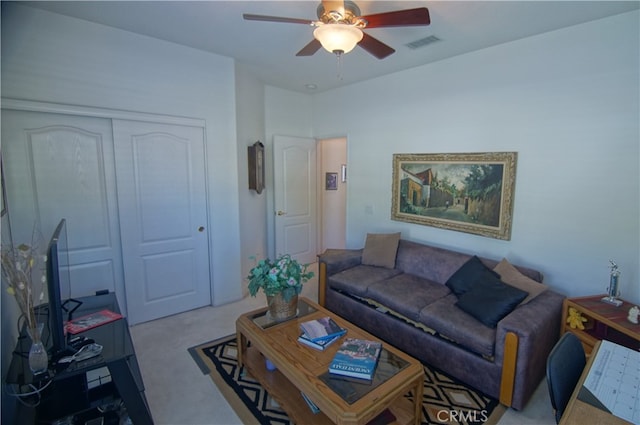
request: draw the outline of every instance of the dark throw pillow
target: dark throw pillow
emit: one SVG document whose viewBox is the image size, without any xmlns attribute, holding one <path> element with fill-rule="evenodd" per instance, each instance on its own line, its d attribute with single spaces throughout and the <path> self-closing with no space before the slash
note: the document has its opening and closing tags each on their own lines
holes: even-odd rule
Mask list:
<svg viewBox="0 0 640 425">
<path fill-rule="evenodd" d="M 473 256 L 464 264 L 447 280 L 446 285 L 455 295 L 459 297 L 475 286 L 476 283 L 486 280 L 492 280 L 500 277 L 499 274 L 488 268 L 477 256 Z"/>
<path fill-rule="evenodd" d="M 495 328 L 498 322 L 516 308 L 520 302 L 526 298 L 528 293 L 519 289 L 501 282 L 498 278 L 493 278 L 495 279 L 478 282 L 460 297 L 455 305 L 459 308 L 472 316 L 488 327 Z"/>
<path fill-rule="evenodd" d="M 362 256 L 362 264 L 367 265 L 387 268 L 391 269 L 395 268 L 396 258 L 401 232 L 386 234 L 367 234 L 367 236 Z"/>
</svg>

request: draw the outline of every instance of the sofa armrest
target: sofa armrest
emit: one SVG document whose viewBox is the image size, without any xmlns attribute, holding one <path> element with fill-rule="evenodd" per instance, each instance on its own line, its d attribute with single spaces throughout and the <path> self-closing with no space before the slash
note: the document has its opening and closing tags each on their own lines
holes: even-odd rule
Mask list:
<svg viewBox="0 0 640 425">
<path fill-rule="evenodd" d="M 511 365 L 511 368 L 505 368 L 501 386 L 501 398 L 505 397 L 504 403 L 521 410 L 545 374 L 546 360 L 550 351 L 558 340 L 560 327 L 562 304 L 564 296 L 548 289 L 530 302 L 517 308 L 498 323 L 496 337 L 496 363 L 504 365 Z M 517 342 L 517 347 L 513 347 L 514 335 Z"/>
<path fill-rule="evenodd" d="M 318 256 L 318 258 L 320 263 L 326 263 L 327 275 L 330 276 L 339 272 L 356 266 L 361 264 L 363 249 L 328 249 Z"/>
<path fill-rule="evenodd" d="M 327 286 L 327 277 L 344 270 L 357 266 L 361 263 L 363 249 L 328 249 L 318 256 L 319 262 L 318 291 L 318 302 L 321 306 L 325 306 L 325 298 Z"/>
</svg>

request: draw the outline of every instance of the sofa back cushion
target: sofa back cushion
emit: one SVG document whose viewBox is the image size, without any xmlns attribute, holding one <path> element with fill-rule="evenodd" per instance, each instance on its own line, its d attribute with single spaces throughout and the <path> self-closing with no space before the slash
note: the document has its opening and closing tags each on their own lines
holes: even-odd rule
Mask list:
<svg viewBox="0 0 640 425">
<path fill-rule="evenodd" d="M 404 272 L 416 275 L 438 283 L 443 284 L 447 281 L 449 277 L 471 258 L 471 255 L 461 253 L 401 239 L 398 247 L 398 251 L 396 261 L 396 268 Z"/>
<path fill-rule="evenodd" d="M 438 283 L 445 284 L 449 278 L 473 256 L 469 254 L 400 239 L 396 259 L 396 269 L 401 270 L 403 272 L 417 275 Z M 531 268 L 517 266 L 513 266 L 524 275 L 538 282 L 543 282 L 543 275 L 538 271 Z M 488 259 L 483 257 L 479 257 L 488 268 L 492 269 L 498 265 L 499 261 Z"/>
</svg>

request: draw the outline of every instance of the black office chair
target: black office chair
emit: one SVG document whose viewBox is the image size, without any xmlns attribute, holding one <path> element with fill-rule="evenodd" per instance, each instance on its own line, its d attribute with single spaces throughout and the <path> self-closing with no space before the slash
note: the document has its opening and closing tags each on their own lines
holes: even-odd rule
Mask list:
<svg viewBox="0 0 640 425">
<path fill-rule="evenodd" d="M 586 359 L 584 349 L 579 339 L 573 333 L 567 332 L 558 341 L 550 353 L 547 360 L 546 373 L 549 392 L 552 405 L 555 412 L 555 418 L 558 423 L 578 382 L 586 364 Z"/>
</svg>

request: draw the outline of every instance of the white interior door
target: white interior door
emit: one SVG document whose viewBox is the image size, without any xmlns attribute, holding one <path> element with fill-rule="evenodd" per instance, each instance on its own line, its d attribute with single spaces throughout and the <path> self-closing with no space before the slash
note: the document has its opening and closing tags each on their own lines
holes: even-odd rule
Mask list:
<svg viewBox="0 0 640 425">
<path fill-rule="evenodd" d="M 49 113 L 2 110 L 2 150 L 8 207 L 14 243 L 29 242 L 35 224 L 43 235 L 40 248 L 44 250 L 60 218 L 66 218 L 70 266 L 71 288 L 60 288 L 63 298 L 92 295 L 98 290 L 106 289 L 116 293 L 122 309 L 126 310 L 114 170 L 114 161 L 111 122 L 107 119 Z"/>
<path fill-rule="evenodd" d="M 289 254 L 294 258 L 303 263 L 312 263 L 317 261 L 316 255 L 317 227 L 317 184 L 316 143 L 315 139 L 285 136 L 274 136 L 274 171 L 275 241 L 276 255 Z"/>
<path fill-rule="evenodd" d="M 123 258 L 130 323 L 137 323 L 211 304 L 208 253 L 204 153 L 204 137 L 202 128 L 119 120 L 113 120 L 119 208 L 123 246 Z"/>
</svg>

